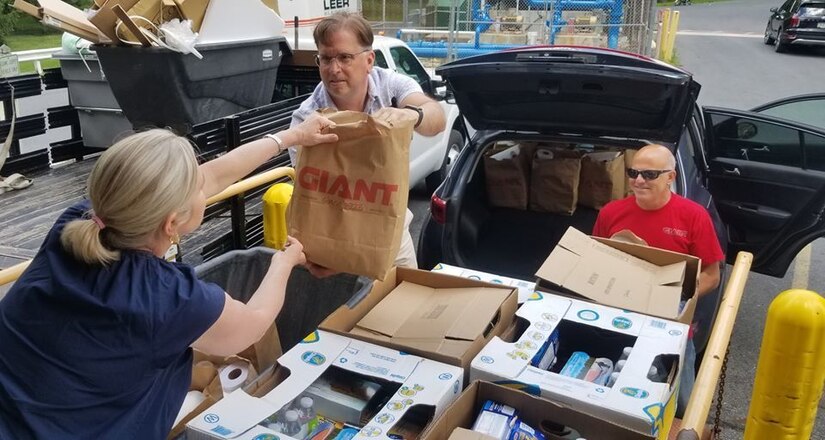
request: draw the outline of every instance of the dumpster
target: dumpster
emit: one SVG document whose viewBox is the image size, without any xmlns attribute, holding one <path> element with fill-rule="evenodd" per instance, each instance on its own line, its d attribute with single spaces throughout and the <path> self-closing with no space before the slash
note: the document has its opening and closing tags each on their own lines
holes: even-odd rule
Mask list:
<svg viewBox="0 0 825 440">
<path fill-rule="evenodd" d="M 67 84 L 70 102 L 78 111 L 81 134 L 85 146 L 89 147 L 106 148 L 123 136 L 131 132 L 132 128 L 131 124 L 121 111 L 107 80 L 94 53 L 87 53 L 81 54 L 62 51 L 55 54 L 51 57 L 60 61 L 61 73 Z"/>
<path fill-rule="evenodd" d="M 251 109 L 270 103 L 275 85 L 277 70 L 284 52 L 287 48 L 285 38 L 280 36 L 264 39 L 222 43 L 195 46 L 204 59 L 158 47 L 93 46 L 112 91 L 121 109 L 135 129 L 150 127 L 168 127 L 182 134 L 187 134 L 193 125 Z"/>
<path fill-rule="evenodd" d="M 348 274 L 341 274 L 321 279 L 316 278 L 303 267 L 296 267 L 292 272 L 287 285 L 286 295 L 283 307 L 276 320 L 283 352 L 288 351 L 310 333 L 331 313 L 342 305 L 347 304 L 351 307 L 367 294 L 372 286 L 372 282 L 366 278 Z M 260 284 L 270 265 L 271 260 L 276 251 L 268 248 L 260 247 L 252 249 L 231 251 L 196 267 L 196 274 L 202 280 L 218 284 L 233 298 L 245 302 L 249 300 Z"/>
</svg>

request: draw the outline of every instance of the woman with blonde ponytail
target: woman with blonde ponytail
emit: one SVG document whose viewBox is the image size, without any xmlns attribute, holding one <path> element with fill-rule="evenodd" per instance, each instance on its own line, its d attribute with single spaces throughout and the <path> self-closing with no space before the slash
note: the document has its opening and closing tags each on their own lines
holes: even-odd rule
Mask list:
<svg viewBox="0 0 825 440">
<path fill-rule="evenodd" d="M 58 219 L 29 267 L 0 302 L 0 439 L 54 438 L 125 439 L 165 439 L 181 406 L 191 380 L 192 348 L 214 355 L 233 355 L 257 341 L 274 320 L 283 305 L 287 279 L 294 266 L 306 263 L 301 244 L 291 237 L 284 252 L 276 253 L 261 285 L 246 304 L 233 299 L 218 286 L 198 280 L 190 266 L 168 262 L 163 258 L 170 245 L 197 228 L 203 219 L 206 199 L 245 176 L 289 145 L 309 146 L 337 141 L 336 135 L 322 133 L 334 123 L 322 117 L 314 117 L 297 126 L 250 143 L 199 166 L 191 144 L 184 138 L 160 129 L 137 133 L 115 144 L 100 156 L 88 178 L 88 199 L 68 208 Z"/>
</svg>

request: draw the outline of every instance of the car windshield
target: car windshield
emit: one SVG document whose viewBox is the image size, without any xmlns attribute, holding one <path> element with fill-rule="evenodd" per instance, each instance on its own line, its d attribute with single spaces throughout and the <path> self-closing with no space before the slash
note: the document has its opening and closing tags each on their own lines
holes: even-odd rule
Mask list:
<svg viewBox="0 0 825 440">
<path fill-rule="evenodd" d="M 821 17 L 825 17 L 825 3 L 806 3 L 801 6 L 799 12 L 800 17 L 810 18 Z"/>
</svg>

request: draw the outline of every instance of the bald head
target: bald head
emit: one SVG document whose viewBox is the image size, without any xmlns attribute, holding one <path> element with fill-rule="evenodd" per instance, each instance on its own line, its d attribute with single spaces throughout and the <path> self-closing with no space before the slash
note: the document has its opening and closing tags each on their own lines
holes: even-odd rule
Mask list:
<svg viewBox="0 0 825 440">
<path fill-rule="evenodd" d="M 644 163 L 655 169 L 668 170 L 675 170 L 676 166 L 676 161 L 674 156 L 670 150 L 664 146 L 656 144 L 651 144 L 639 149 L 633 159 L 633 167 L 637 169 L 637 163 Z"/>
<path fill-rule="evenodd" d="M 640 149 L 632 159 L 632 168 L 638 172 L 635 178 L 630 178 L 629 182 L 638 206 L 645 210 L 657 210 L 663 207 L 670 200 L 671 192 L 671 187 L 676 177 L 675 167 L 676 163 L 674 156 L 668 148 L 661 145 L 651 144 Z"/>
</svg>

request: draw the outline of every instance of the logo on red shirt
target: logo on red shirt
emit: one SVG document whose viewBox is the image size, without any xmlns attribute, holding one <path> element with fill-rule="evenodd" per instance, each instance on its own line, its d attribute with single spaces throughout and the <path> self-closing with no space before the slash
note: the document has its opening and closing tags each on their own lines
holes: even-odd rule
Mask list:
<svg viewBox="0 0 825 440">
<path fill-rule="evenodd" d="M 682 238 L 686 238 L 688 234 L 687 230 L 683 230 L 675 228 L 667 227 L 663 227 L 662 231 L 663 231 L 664 234 L 671 236 L 676 236 Z"/>
</svg>

